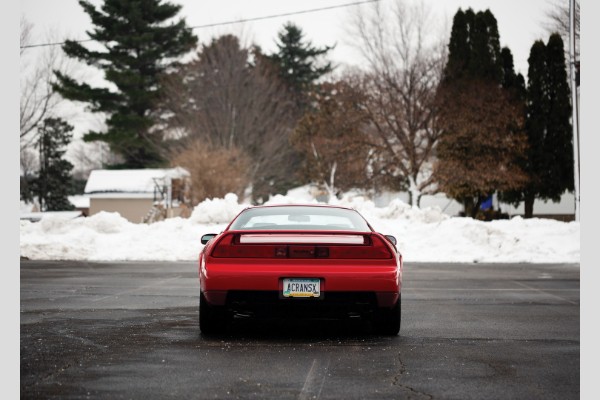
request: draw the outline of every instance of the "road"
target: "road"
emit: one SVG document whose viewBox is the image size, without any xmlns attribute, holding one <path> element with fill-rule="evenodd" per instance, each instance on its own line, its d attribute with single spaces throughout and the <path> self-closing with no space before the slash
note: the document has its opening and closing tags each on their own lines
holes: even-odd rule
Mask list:
<svg viewBox="0 0 600 400">
<path fill-rule="evenodd" d="M 20 389 L 22 399 L 162 399 L 167 398 L 254 399 L 578 399 L 580 363 L 580 265 L 496 264 L 405 264 L 401 332 L 396 338 L 373 335 L 369 324 L 310 321 L 238 322 L 227 335 L 209 339 L 198 334 L 198 284 L 196 263 L 135 262 L 119 263 L 53 262 L 21 260 Z"/>
</svg>

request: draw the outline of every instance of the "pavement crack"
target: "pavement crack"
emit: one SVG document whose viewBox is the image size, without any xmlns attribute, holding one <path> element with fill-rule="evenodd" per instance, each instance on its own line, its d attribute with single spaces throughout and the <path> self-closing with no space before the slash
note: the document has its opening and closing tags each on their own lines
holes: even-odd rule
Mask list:
<svg viewBox="0 0 600 400">
<path fill-rule="evenodd" d="M 400 354 L 398 354 L 398 361 L 400 366 L 399 373 L 393 378 L 392 385 L 403 389 L 409 392 L 408 399 L 414 398 L 410 395 L 416 395 L 418 399 L 433 399 L 432 395 L 419 391 L 410 386 L 400 383 L 406 371 L 406 368 L 403 362 Z"/>
</svg>

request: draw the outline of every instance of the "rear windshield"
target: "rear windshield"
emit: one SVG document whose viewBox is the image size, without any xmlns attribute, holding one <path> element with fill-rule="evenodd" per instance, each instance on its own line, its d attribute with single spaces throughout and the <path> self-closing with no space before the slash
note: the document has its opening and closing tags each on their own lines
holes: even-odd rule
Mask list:
<svg viewBox="0 0 600 400">
<path fill-rule="evenodd" d="M 362 216 L 355 211 L 341 208 L 334 208 L 303 206 L 279 206 L 275 207 L 251 208 L 241 213 L 233 222 L 229 229 L 234 230 L 279 230 L 283 229 L 298 230 L 345 230 L 365 232 L 370 232 L 371 230 Z"/>
</svg>

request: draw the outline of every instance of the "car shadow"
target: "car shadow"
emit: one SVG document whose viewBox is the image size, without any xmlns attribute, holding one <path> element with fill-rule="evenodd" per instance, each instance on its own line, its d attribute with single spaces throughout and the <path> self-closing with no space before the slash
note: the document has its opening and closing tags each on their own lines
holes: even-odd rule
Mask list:
<svg viewBox="0 0 600 400">
<path fill-rule="evenodd" d="M 384 336 L 377 334 L 370 322 L 358 319 L 341 320 L 325 319 L 236 319 L 231 321 L 224 333 L 211 335 L 200 333 L 202 341 L 245 340 L 272 342 L 279 341 L 305 343 L 312 343 L 322 341 L 332 342 L 338 340 L 346 342 L 351 341 L 377 341 L 382 340 L 386 342 L 400 336 Z"/>
</svg>

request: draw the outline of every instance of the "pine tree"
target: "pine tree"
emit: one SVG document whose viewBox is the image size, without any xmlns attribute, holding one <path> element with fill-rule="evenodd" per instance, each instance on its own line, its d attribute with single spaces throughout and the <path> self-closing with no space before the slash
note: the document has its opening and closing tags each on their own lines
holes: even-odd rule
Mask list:
<svg viewBox="0 0 600 400">
<path fill-rule="evenodd" d="M 525 121 L 527 113 L 526 108 L 526 103 L 527 91 L 524 78 L 522 74 L 515 74 L 513 56 L 509 48 L 505 47 L 501 51 L 502 66 L 503 72 L 502 87 L 508 91 L 515 105 L 518 105 L 522 121 Z M 499 198 L 502 202 L 519 204 L 523 198 L 523 192 L 521 188 L 515 190 L 499 192 Z M 526 151 L 522 154 L 517 155 L 515 162 L 520 168 L 525 173 L 528 169 L 527 155 L 530 150 L 526 145 Z M 514 131 L 518 134 L 519 128 L 515 127 Z"/>
<path fill-rule="evenodd" d="M 46 118 L 39 128 L 39 137 L 37 143 L 39 149 L 40 161 L 40 169 L 38 178 L 34 181 L 34 185 L 42 211 L 49 211 L 72 210 L 73 206 L 68 200 L 68 196 L 72 183 L 72 179 L 70 175 L 73 165 L 68 161 L 63 158 L 67 147 L 71 140 L 73 127 L 61 119 L 57 118 Z"/>
<path fill-rule="evenodd" d="M 547 124 L 545 143 L 545 151 L 546 165 L 543 188 L 540 194 L 541 198 L 552 200 L 556 202 L 560 200 L 560 196 L 567 190 L 574 191 L 574 169 L 572 138 L 570 91 L 568 84 L 563 40 L 559 34 L 555 33 L 550 36 L 546 48 L 547 84 L 548 112 L 546 120 Z"/>
<path fill-rule="evenodd" d="M 279 66 L 280 76 L 288 85 L 294 93 L 299 94 L 306 93 L 319 78 L 333 70 L 332 62 L 326 62 L 320 66 L 318 62 L 320 57 L 325 55 L 334 47 L 328 46 L 320 48 L 314 47 L 310 41 L 305 41 L 304 34 L 300 28 L 289 21 L 278 34 L 277 52 L 267 57 Z"/>
<path fill-rule="evenodd" d="M 552 34 L 546 46 L 540 39 L 532 45 L 529 58 L 528 85 L 526 92 L 527 113 L 526 128 L 528 147 L 523 165 L 529 178 L 528 183 L 524 188 L 503 194 L 503 200 L 517 205 L 523 200 L 526 219 L 532 217 L 535 198 L 557 201 L 566 190 L 574 190 L 572 134 L 570 121 L 571 109 L 564 54 L 563 42 L 558 34 Z"/>
<path fill-rule="evenodd" d="M 468 64 L 471 52 L 470 48 L 469 27 L 468 19 L 473 13 L 471 9 L 468 10 L 469 14 L 465 13 L 460 8 L 454 16 L 449 46 L 448 60 L 445 68 L 445 72 L 444 76 L 446 81 L 450 80 L 454 80 L 462 78 Z"/>
<path fill-rule="evenodd" d="M 449 46 L 448 61 L 444 70 L 444 78 L 438 91 L 439 107 L 439 123 L 444 130 L 437 147 L 437 162 L 434 171 L 440 190 L 463 203 L 466 214 L 475 218 L 482 200 L 498 190 L 516 190 L 524 184 L 527 178 L 519 164 L 526 146 L 526 139 L 523 132 L 524 111 L 523 96 L 524 79 L 514 74 L 512 55 L 508 49 L 501 51 L 496 18 L 489 10 L 475 13 L 470 9 L 464 12 L 459 9 L 455 16 Z"/>
<path fill-rule="evenodd" d="M 496 19 L 490 11 L 486 10 L 485 12 L 478 12 L 475 16 L 473 23 L 470 29 L 471 52 L 467 66 L 468 74 L 471 78 L 479 78 L 491 81 L 501 82 L 502 78 L 502 66 L 500 53 L 499 36 Z"/>
<path fill-rule="evenodd" d="M 525 81 L 522 74 L 515 74 L 514 67 L 514 61 L 512 53 L 508 47 L 504 47 L 501 51 L 502 75 L 502 87 L 513 91 L 514 95 L 520 100 L 525 101 L 526 91 Z"/>
<path fill-rule="evenodd" d="M 160 165 L 163 161 L 161 153 L 161 138 L 152 132 L 153 121 L 152 117 L 161 91 L 160 75 L 175 63 L 175 59 L 193 48 L 197 39 L 186 26 L 184 19 L 169 23 L 178 13 L 181 6 L 159 0 L 105 0 L 99 11 L 89 1 L 79 0 L 80 5 L 91 19 L 94 29 L 88 33 L 91 39 L 101 44 L 106 51 L 89 50 L 77 42 L 69 40 L 62 47 L 67 55 L 103 70 L 105 79 L 116 86 L 116 91 L 105 88 L 93 87 L 86 83 L 78 83 L 74 79 L 59 72 L 55 72 L 58 82 L 53 87 L 66 99 L 88 103 L 91 111 L 108 114 L 106 132 L 88 132 L 83 136 L 86 141 L 103 141 L 109 144 L 112 151 L 122 156 L 124 161 L 121 167 L 138 168 Z"/>
</svg>

